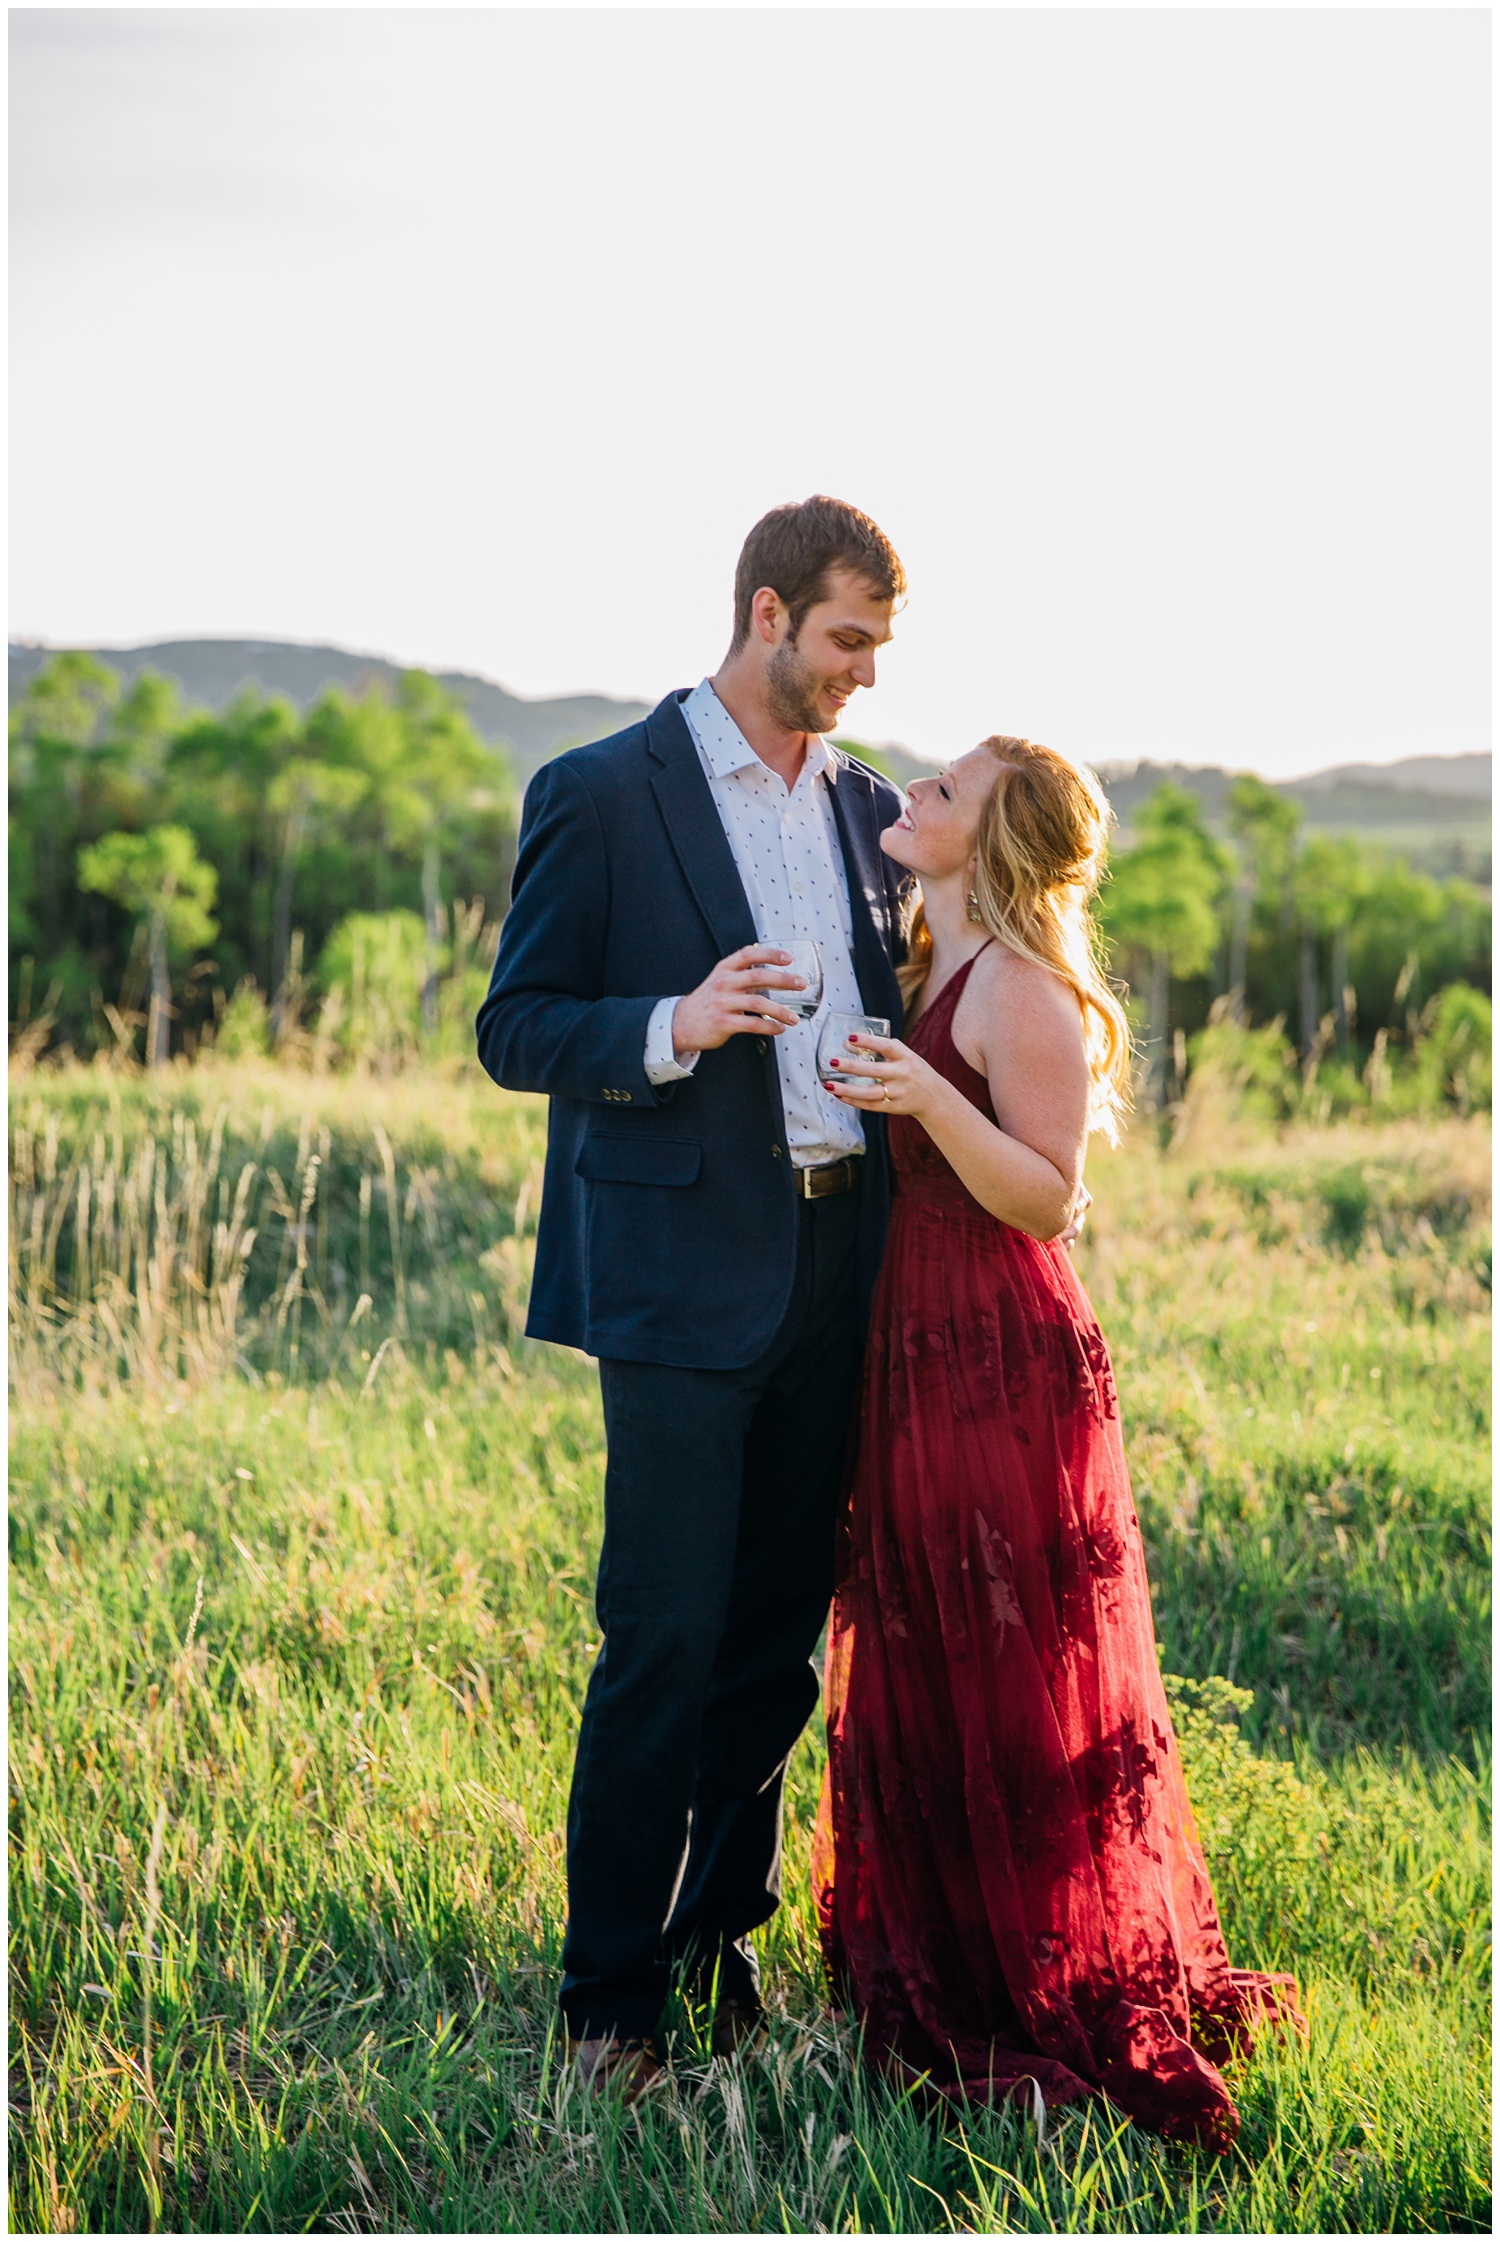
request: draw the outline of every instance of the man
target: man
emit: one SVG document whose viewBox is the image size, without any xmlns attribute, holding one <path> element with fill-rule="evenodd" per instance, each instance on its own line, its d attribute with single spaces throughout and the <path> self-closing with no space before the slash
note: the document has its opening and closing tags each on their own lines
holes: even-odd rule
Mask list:
<svg viewBox="0 0 1500 2242">
<path fill-rule="evenodd" d="M 668 696 L 644 723 L 546 764 L 528 787 L 510 910 L 477 1031 L 481 1061 L 502 1086 L 550 1095 L 549 1140 L 528 1333 L 597 1355 L 609 1452 L 597 1604 L 603 1637 L 583 1715 L 568 1820 L 569 1915 L 560 2006 L 585 2084 L 611 2078 L 631 2098 L 660 2071 L 652 2037 L 673 1973 L 715 2004 L 713 2047 L 729 2054 L 759 2028 L 758 1978 L 749 1935 L 777 1906 L 785 1763 L 818 1697 L 811 1659 L 831 1597 L 838 1484 L 888 1200 L 883 1128 L 822 1093 L 815 1075 L 816 1030 L 778 998 L 802 986 L 778 942 L 793 936 L 818 942 L 828 1006 L 901 1020 L 895 972 L 902 874 L 878 846 L 902 806 L 894 787 L 825 743 L 856 689 L 869 686 L 906 578 L 877 525 L 852 507 L 821 496 L 771 512 L 749 534 L 736 571 L 733 644 L 713 679 Z"/>
</svg>

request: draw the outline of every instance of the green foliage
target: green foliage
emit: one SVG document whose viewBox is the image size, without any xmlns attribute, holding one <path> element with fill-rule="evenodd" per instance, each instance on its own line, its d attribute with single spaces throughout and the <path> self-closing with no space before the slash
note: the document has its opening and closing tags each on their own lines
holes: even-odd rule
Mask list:
<svg viewBox="0 0 1500 2242">
<path fill-rule="evenodd" d="M 1251 1886 L 1268 1876 L 1299 1886 L 1316 1858 L 1320 1795 L 1288 1762 L 1257 1755 L 1240 1734 L 1239 1720 L 1254 1705 L 1255 1691 L 1236 1687 L 1219 1674 L 1198 1682 L 1169 1673 L 1163 1677 L 1184 1766 L 1191 1766 L 1195 1818 L 1205 1853 L 1216 1861 L 1243 1860 Z"/>
<path fill-rule="evenodd" d="M 427 931 L 420 916 L 407 910 L 382 913 L 353 913 L 340 922 L 325 946 L 320 963 L 320 977 L 326 989 L 339 997 L 337 1034 L 348 1051 L 409 1056 L 417 1047 L 420 1032 L 422 991 L 430 976 L 440 969 L 441 959 L 430 951 Z"/>
<path fill-rule="evenodd" d="M 394 693 L 328 691 L 303 716 L 288 702 L 250 693 L 216 716 L 183 709 L 168 681 L 143 672 L 123 694 L 116 674 L 86 655 L 56 655 L 34 678 L 11 718 L 10 896 L 13 1044 L 29 1060 L 46 1050 L 128 1053 L 142 1021 L 148 960 L 110 852 L 166 828 L 183 831 L 215 878 L 215 927 L 194 967 L 169 977 L 159 954 L 150 961 L 156 1037 L 191 1055 L 225 1032 L 225 992 L 251 983 L 265 993 L 272 1048 L 292 1062 L 394 1068 L 465 1049 L 513 868 L 517 804 L 505 758 L 477 738 L 458 703 L 423 672 L 404 673 Z M 1297 805 L 1247 774 L 1229 787 L 1230 848 L 1215 838 L 1195 797 L 1164 783 L 1135 810 L 1132 846 L 1116 851 L 1098 909 L 1141 1032 L 1144 1108 L 1179 1104 L 1189 1045 L 1228 1008 L 1237 1026 L 1295 1023 L 1301 1083 L 1273 1082 L 1268 1050 L 1232 1057 L 1223 1036 L 1196 1043 L 1196 1062 L 1250 1072 L 1245 1092 L 1255 1113 L 1340 1115 L 1475 1107 L 1491 1094 L 1472 1028 L 1435 1029 L 1444 990 L 1489 988 L 1489 895 L 1464 879 L 1439 880 L 1350 840 L 1301 833 Z M 384 936 L 372 994 L 356 1003 L 353 955 L 334 971 L 329 946 L 347 921 L 392 915 L 427 929 L 419 992 Z M 838 743 L 898 781 L 906 769 L 901 754 Z M 315 1016 L 302 961 L 315 961 L 324 1014 Z M 195 944 L 173 935 L 179 965 Z"/>
<path fill-rule="evenodd" d="M 318 1023 L 318 1041 L 332 1041 L 344 1058 L 384 1073 L 437 1055 L 466 1060 L 472 1051 L 474 1018 L 487 987 L 493 960 L 493 931 L 483 924 L 482 905 L 466 912 L 459 905 L 428 927 L 414 912 L 352 913 L 334 930 L 319 962 L 319 979 L 328 996 Z"/>
<path fill-rule="evenodd" d="M 100 1000 L 128 1019 L 136 1002 L 129 910 L 81 875 L 90 850 L 113 836 L 142 842 L 163 827 L 184 830 L 217 879 L 217 921 L 207 975 L 178 979 L 173 990 L 180 1047 L 196 1050 L 218 1009 L 212 993 L 254 979 L 272 1004 L 279 1043 L 297 1026 L 297 954 L 316 957 L 341 919 L 354 912 L 418 911 L 426 921 L 480 901 L 482 919 L 499 920 L 514 855 L 516 793 L 504 756 L 478 739 L 456 702 L 428 676 L 408 672 L 393 695 L 328 692 L 302 717 L 289 703 L 249 694 L 217 717 L 182 710 L 167 682 L 143 673 L 122 698 L 115 674 L 85 656 L 59 655 L 39 672 L 11 719 L 12 983 L 29 955 L 33 977 L 58 987 L 56 1038 L 84 1051 L 113 1045 Z"/>
<path fill-rule="evenodd" d="M 1196 799 L 1167 782 L 1157 789 L 1138 816 L 1138 844 L 1115 858 L 1100 901 L 1105 932 L 1123 953 L 1164 960 L 1173 978 L 1191 977 L 1206 969 L 1218 941 L 1217 905 L 1228 869 L 1224 853 L 1208 830 Z"/>
<path fill-rule="evenodd" d="M 123 687 L 116 671 L 85 652 L 63 652 L 53 657 L 33 679 L 20 710 L 12 720 L 12 743 L 28 760 L 36 757 L 42 742 L 83 747 L 95 742 L 102 723 L 118 705 Z"/>
<path fill-rule="evenodd" d="M 1229 826 L 1243 860 L 1248 864 L 1257 883 L 1264 886 L 1283 880 L 1290 871 L 1301 813 L 1297 803 L 1279 794 L 1257 775 L 1247 773 L 1236 776 L 1229 794 Z"/>
<path fill-rule="evenodd" d="M 1190 1044 L 1194 1096 L 1200 1100 L 1218 1093 L 1228 1107 L 1247 1120 L 1282 1122 L 1298 1111 L 1301 1087 L 1294 1053 L 1277 1020 L 1255 1029 L 1232 1019 L 1223 1006 Z"/>
<path fill-rule="evenodd" d="M 1435 1105 L 1448 1097 L 1462 1114 L 1491 1104 L 1493 1023 L 1490 997 L 1460 982 L 1445 989 L 1434 1000 L 1424 1024 L 1426 1033 L 1420 1047 L 1421 1072 Z"/>
<path fill-rule="evenodd" d="M 1489 1132 L 1453 1118 L 1234 1139 L 1162 1154 L 1144 1130 L 1098 1161 L 1079 1264 L 1113 1348 L 1176 1727 L 1234 1963 L 1297 1972 L 1313 2033 L 1307 2050 L 1267 2038 L 1230 2073 L 1245 2132 L 1221 2163 L 1150 2140 L 1109 2111 L 926 2110 L 861 2069 L 852 2028 L 829 2011 L 814 1936 L 806 1850 L 823 1758 L 815 1723 L 793 1756 L 783 1909 L 760 1941 L 776 2022 L 770 2047 L 734 2068 L 709 2063 L 700 2014 L 674 2007 L 671 2086 L 636 2116 L 567 2096 L 552 2034 L 564 1908 L 562 1836 L 576 1714 L 597 1641 L 591 1589 L 604 1448 L 593 1366 L 519 1337 L 539 1195 L 544 1109 L 460 1074 L 322 1075 L 218 1058 L 154 1077 L 75 1068 L 33 1073 L 15 1086 L 12 1590 L 12 2224 L 17 2230 L 628 2231 L 1444 2232 L 1488 2230 L 1488 1296 L 1483 1284 Z"/>
<path fill-rule="evenodd" d="M 1174 1028 L 1188 1037 L 1192 1066 L 1209 1068 L 1218 1087 L 1235 1075 L 1257 1117 L 1432 1110 L 1447 1100 L 1465 1111 L 1488 1098 L 1489 1075 L 1472 1050 L 1445 1073 L 1445 1051 L 1425 1048 L 1438 1013 L 1432 999 L 1450 986 L 1487 989 L 1490 967 L 1490 906 L 1487 894 L 1461 878 L 1441 882 L 1345 837 L 1300 833 L 1299 806 L 1249 774 L 1236 778 L 1228 794 L 1233 853 L 1213 838 L 1194 799 L 1165 783 L 1137 810 L 1134 845 L 1116 853 L 1099 904 L 1101 921 L 1137 1000 L 1144 995 L 1147 1107 L 1161 1103 Z M 1299 1058 L 1280 1031 L 1288 1018 L 1297 1022 Z"/>
<path fill-rule="evenodd" d="M 8 918 L 10 943 L 13 949 L 26 949 L 35 942 L 35 924 L 31 908 L 35 887 L 35 863 L 31 835 L 13 814 L 8 822 Z"/>
<path fill-rule="evenodd" d="M 1231 1115 L 1247 1121 L 1284 1123 L 1298 1117 L 1318 1124 L 1355 1115 L 1379 1118 L 1488 1110 L 1491 1100 L 1491 999 L 1467 983 L 1454 983 L 1430 1000 L 1408 1039 L 1393 1042 L 1381 1031 L 1368 1061 L 1361 1068 L 1334 1051 L 1303 1071 L 1279 1020 L 1252 1029 L 1231 1017 L 1222 1001 L 1215 1005 L 1208 1025 L 1190 1041 L 1189 1103 L 1198 1109 L 1214 1103 L 1227 1125 Z"/>
<path fill-rule="evenodd" d="M 213 1046 L 217 1056 L 230 1062 L 269 1055 L 273 1040 L 269 1011 L 264 998 L 251 980 L 240 983 L 229 999 L 216 1027 Z"/>
<path fill-rule="evenodd" d="M 1297 925 L 1324 937 L 1353 923 L 1374 886 L 1374 873 L 1366 852 L 1348 837 L 1315 833 L 1307 836 L 1290 864 L 1289 875 L 1293 910 Z"/>
<path fill-rule="evenodd" d="M 142 834 L 112 833 L 80 852 L 78 868 L 79 888 L 108 897 L 133 915 L 161 923 L 169 952 L 179 954 L 201 948 L 212 941 L 218 927 L 210 912 L 218 882 L 213 867 L 198 859 L 192 835 L 180 826 L 162 825 Z"/>
</svg>

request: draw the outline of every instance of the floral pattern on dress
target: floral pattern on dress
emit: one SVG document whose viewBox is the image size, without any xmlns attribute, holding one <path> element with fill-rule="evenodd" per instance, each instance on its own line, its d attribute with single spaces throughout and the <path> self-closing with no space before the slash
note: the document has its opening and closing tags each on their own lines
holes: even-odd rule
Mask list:
<svg viewBox="0 0 1500 2242">
<path fill-rule="evenodd" d="M 1007 1228 L 977 1205 L 916 1122 L 896 1115 L 888 1126 L 895 1190 L 887 1253 L 873 1311 L 859 1445 L 828 1652 L 829 1761 L 815 1842 L 815 1888 L 828 1967 L 864 2026 L 866 2049 L 902 2077 L 953 2097 L 1039 2091 L 1053 2105 L 1100 2092 L 1163 2136 L 1226 2149 L 1239 2121 L 1217 2063 L 1263 2021 L 1301 2023 L 1291 1980 L 1230 1969 L 1160 1679 L 1109 1353 L 1066 1251 Z M 950 1029 L 964 974 L 941 991 L 910 1040 L 991 1119 L 987 1085 L 954 1049 Z"/>
</svg>

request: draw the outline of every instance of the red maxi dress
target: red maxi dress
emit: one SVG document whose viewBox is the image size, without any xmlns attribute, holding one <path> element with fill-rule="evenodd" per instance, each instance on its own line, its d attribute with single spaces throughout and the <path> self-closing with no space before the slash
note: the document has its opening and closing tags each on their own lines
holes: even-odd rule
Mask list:
<svg viewBox="0 0 1500 2242">
<path fill-rule="evenodd" d="M 1281 2015 L 1303 2031 L 1292 1980 L 1230 1969 L 1159 1674 L 1146 1575 L 1107 1349 L 1066 1250 L 1007 1227 L 979 1206 L 914 1119 L 889 1122 L 895 1201 L 868 1349 L 856 1474 L 827 1656 L 828 1763 L 813 1855 L 821 1934 L 833 1981 L 864 2027 L 866 2053 L 955 2097 L 1001 2095 L 1033 2079 L 1050 2106 L 1101 2090 L 1136 2121 L 1162 2135 L 1224 2149 L 1235 2139 L 1239 2115 L 1212 2059 L 1235 2049 L 1258 2018 Z M 950 1028 L 969 965 L 946 985 L 912 1031 L 910 1045 L 993 1120 L 987 1082 L 956 1051 Z"/>
</svg>

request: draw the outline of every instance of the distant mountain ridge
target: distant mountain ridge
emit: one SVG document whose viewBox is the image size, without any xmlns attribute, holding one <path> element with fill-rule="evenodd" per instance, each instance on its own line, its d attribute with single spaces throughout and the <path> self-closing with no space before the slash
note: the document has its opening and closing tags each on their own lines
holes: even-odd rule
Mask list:
<svg viewBox="0 0 1500 2242">
<path fill-rule="evenodd" d="M 1306 828 L 1351 836 L 1437 874 L 1459 874 L 1488 884 L 1492 860 L 1491 809 L 1492 757 L 1472 753 L 1448 757 L 1415 755 L 1388 766 L 1346 765 L 1276 783 L 1273 790 L 1298 804 Z M 1160 784 L 1170 782 L 1198 799 L 1208 824 L 1222 834 L 1228 830 L 1230 791 L 1238 774 L 1216 766 L 1200 767 L 1142 761 L 1137 763 L 1101 763 L 1096 767 L 1118 820 L 1120 841 L 1129 846 L 1135 814 Z"/>
<path fill-rule="evenodd" d="M 1488 863 L 1492 757 L 1473 753 L 1449 756 L 1415 755 L 1389 765 L 1347 764 L 1277 784 L 1277 790 L 1298 801 L 1309 826 L 1353 832 L 1425 855 Z M 330 646 L 269 641 L 196 639 L 88 650 L 128 680 L 147 667 L 173 678 L 189 702 L 219 710 L 247 685 L 285 696 L 304 709 L 329 684 L 356 691 L 371 683 L 393 686 L 404 665 Z M 650 713 L 648 704 L 594 693 L 528 700 L 475 673 L 433 672 L 462 702 L 481 737 L 507 749 L 523 784 L 541 763 L 567 747 L 606 736 Z M 1229 790 L 1236 774 L 1217 766 L 1105 761 L 1096 766 L 1126 835 L 1134 812 L 1159 783 L 1170 780 L 1199 799 L 1211 824 L 1227 824 Z M 58 647 L 11 643 L 9 669 L 12 702 Z M 884 769 L 901 784 L 934 768 L 931 763 L 896 745 L 873 751 Z"/>
<path fill-rule="evenodd" d="M 220 711 L 247 685 L 285 697 L 303 710 L 330 684 L 355 693 L 372 683 L 393 687 L 406 665 L 329 646 L 247 640 L 190 640 L 153 643 L 132 648 L 84 648 L 128 681 L 145 668 L 172 678 L 190 703 Z M 452 671 L 431 672 L 464 704 L 476 731 L 490 743 L 506 746 L 523 783 L 541 763 L 563 748 L 606 736 L 650 713 L 647 704 L 592 693 L 529 701 L 478 675 Z M 13 703 L 44 663 L 62 648 L 11 643 L 9 653 L 9 697 Z"/>
<path fill-rule="evenodd" d="M 1358 764 L 1340 765 L 1289 783 L 1290 787 L 1322 792 L 1344 785 L 1410 790 L 1489 802 L 1492 788 L 1492 756 L 1483 752 L 1448 756 L 1424 755 L 1405 758 L 1388 765 Z"/>
<path fill-rule="evenodd" d="M 1411 797 L 1418 796 L 1447 814 L 1471 815 L 1475 805 L 1491 801 L 1492 757 L 1473 753 L 1449 757 L 1425 756 L 1407 758 L 1388 766 L 1346 765 L 1274 783 L 1276 790 L 1302 802 L 1314 822 L 1320 822 L 1315 806 L 1335 796 L 1403 801 L 1409 816 Z M 1165 780 L 1178 785 L 1202 801 L 1210 815 L 1227 814 L 1229 791 L 1239 773 L 1219 766 L 1194 766 L 1172 763 L 1118 761 L 1094 765 L 1120 816 Z"/>
</svg>

